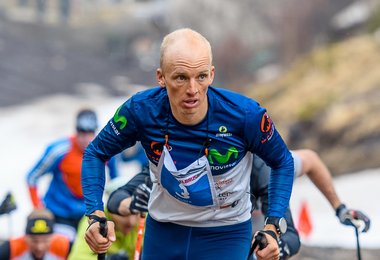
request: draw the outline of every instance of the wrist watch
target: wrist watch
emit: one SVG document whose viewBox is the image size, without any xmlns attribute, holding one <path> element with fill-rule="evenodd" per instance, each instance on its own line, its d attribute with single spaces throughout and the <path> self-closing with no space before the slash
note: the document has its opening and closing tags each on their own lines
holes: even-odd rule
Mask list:
<svg viewBox="0 0 380 260">
<path fill-rule="evenodd" d="M 278 234 L 280 235 L 284 234 L 287 230 L 287 223 L 285 218 L 281 217 L 267 217 L 265 220 L 265 225 L 270 224 L 274 225 L 276 228 Z"/>
</svg>

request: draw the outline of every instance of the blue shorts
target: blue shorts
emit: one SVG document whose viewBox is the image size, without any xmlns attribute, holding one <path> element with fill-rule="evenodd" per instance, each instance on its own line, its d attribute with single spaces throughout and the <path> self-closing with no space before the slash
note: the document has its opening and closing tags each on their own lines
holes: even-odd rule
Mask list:
<svg viewBox="0 0 380 260">
<path fill-rule="evenodd" d="M 157 222 L 148 215 L 146 222 L 146 226 L 144 238 L 144 244 L 142 256 L 142 260 L 148 260 L 152 259 L 159 260 L 190 260 L 194 259 L 211 260 L 219 259 L 232 260 L 246 260 L 249 252 L 252 236 L 252 229 L 251 220 L 239 224 L 217 227 L 191 227 L 179 225 L 171 223 Z"/>
</svg>

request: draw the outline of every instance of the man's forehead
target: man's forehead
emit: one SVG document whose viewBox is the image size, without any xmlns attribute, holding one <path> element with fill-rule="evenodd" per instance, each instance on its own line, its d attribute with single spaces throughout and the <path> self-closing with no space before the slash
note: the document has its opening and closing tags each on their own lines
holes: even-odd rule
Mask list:
<svg viewBox="0 0 380 260">
<path fill-rule="evenodd" d="M 211 59 L 210 54 L 207 48 L 203 48 L 200 46 L 189 46 L 183 45 L 181 46 L 173 46 L 172 48 L 168 48 L 165 54 L 163 63 L 172 67 L 177 67 L 179 68 L 184 67 L 201 68 L 209 69 L 211 65 Z"/>
</svg>

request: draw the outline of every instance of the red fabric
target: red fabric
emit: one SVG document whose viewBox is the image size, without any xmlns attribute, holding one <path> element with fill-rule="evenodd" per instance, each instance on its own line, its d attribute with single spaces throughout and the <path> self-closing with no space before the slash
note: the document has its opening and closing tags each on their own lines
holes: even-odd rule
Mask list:
<svg viewBox="0 0 380 260">
<path fill-rule="evenodd" d="M 312 233 L 313 227 L 309 209 L 308 205 L 306 201 L 303 201 L 301 204 L 301 208 L 298 221 L 297 229 L 301 236 L 308 237 Z"/>
<path fill-rule="evenodd" d="M 37 187 L 30 186 L 28 187 L 30 196 L 32 203 L 35 208 L 42 208 L 44 207 L 43 204 L 38 195 Z"/>
<path fill-rule="evenodd" d="M 70 150 L 63 159 L 60 165 L 60 169 L 63 175 L 63 179 L 65 183 L 72 193 L 74 195 L 79 198 L 83 198 L 83 195 L 81 181 L 81 168 L 83 155 L 83 151 L 81 151 L 76 143 L 76 138 L 71 138 L 72 145 Z"/>
</svg>

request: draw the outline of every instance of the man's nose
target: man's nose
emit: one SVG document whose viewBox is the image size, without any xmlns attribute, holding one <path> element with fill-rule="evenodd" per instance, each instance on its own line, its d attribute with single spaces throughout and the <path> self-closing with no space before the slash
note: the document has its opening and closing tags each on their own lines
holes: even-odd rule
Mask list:
<svg viewBox="0 0 380 260">
<path fill-rule="evenodd" d="M 198 85 L 195 79 L 194 78 L 190 78 L 189 82 L 189 86 L 187 92 L 191 95 L 195 95 L 198 91 Z"/>
</svg>

